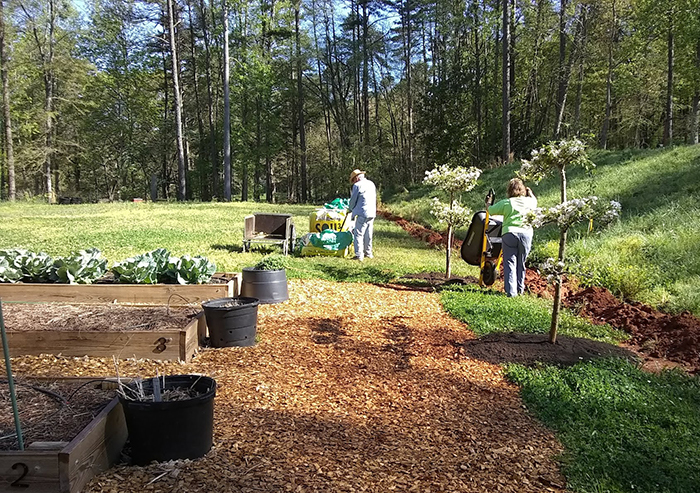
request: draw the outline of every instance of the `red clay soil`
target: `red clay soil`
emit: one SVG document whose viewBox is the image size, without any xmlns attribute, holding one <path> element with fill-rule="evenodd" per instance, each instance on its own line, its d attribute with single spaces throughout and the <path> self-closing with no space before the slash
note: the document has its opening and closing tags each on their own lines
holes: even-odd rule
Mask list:
<svg viewBox="0 0 700 493">
<path fill-rule="evenodd" d="M 580 290 L 574 280 L 567 280 L 563 286 L 562 298 L 564 305 L 574 310 L 594 323 L 607 324 L 625 331 L 631 335 L 630 347 L 647 360 L 666 360 L 676 363 L 692 374 L 700 373 L 700 320 L 687 311 L 677 315 L 666 314 L 642 303 L 621 301 L 614 297 L 606 288 L 592 287 Z M 395 222 L 411 235 L 424 241 L 433 247 L 447 244 L 447 239 L 441 234 L 418 224 L 407 221 L 387 211 L 381 211 L 380 216 Z M 526 275 L 526 290 L 537 296 L 552 299 L 554 290 L 538 272 L 528 268 Z M 453 247 L 458 248 L 461 242 L 454 240 Z M 662 363 L 661 366 L 675 366 Z"/>
<path fill-rule="evenodd" d="M 607 289 L 596 287 L 589 287 L 565 298 L 566 305 L 576 309 L 585 317 L 596 323 L 606 323 L 624 330 L 631 335 L 631 343 L 639 348 L 641 352 L 654 358 L 663 358 L 689 366 L 693 373 L 700 372 L 700 320 L 687 311 L 677 315 L 666 314 L 644 304 L 636 302 L 625 303 L 618 300 Z"/>
<path fill-rule="evenodd" d="M 394 222 L 405 230 L 413 237 L 425 242 L 431 247 L 444 246 L 447 244 L 447 238 L 440 233 L 427 228 L 417 223 L 406 220 L 386 210 L 377 210 L 378 214 L 382 217 L 386 219 Z M 462 244 L 453 238 L 453 247 L 457 247 Z"/>
</svg>

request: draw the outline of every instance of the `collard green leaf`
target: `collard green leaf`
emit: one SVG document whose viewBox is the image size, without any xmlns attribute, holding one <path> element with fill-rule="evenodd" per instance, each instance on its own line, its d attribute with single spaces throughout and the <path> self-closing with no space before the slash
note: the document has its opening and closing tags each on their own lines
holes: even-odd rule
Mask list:
<svg viewBox="0 0 700 493">
<path fill-rule="evenodd" d="M 54 259 L 45 253 L 41 252 L 37 253 L 22 249 L 9 249 L 0 251 L 0 258 L 5 259 L 9 268 L 20 273 L 20 278 L 15 280 L 27 282 L 49 282 L 52 280 L 54 268 Z"/>
<path fill-rule="evenodd" d="M 167 271 L 167 276 L 180 284 L 200 284 L 208 282 L 216 271 L 216 265 L 204 257 L 199 256 L 191 257 L 187 255 L 180 257 L 171 257 Z"/>
<path fill-rule="evenodd" d="M 59 258 L 54 261 L 54 277 L 61 282 L 73 284 L 89 284 L 102 277 L 107 272 L 107 260 L 102 258 L 100 250 L 96 248 L 91 248 L 86 250 L 82 250 L 67 257 Z"/>
<path fill-rule="evenodd" d="M 169 252 L 163 248 L 135 256 L 127 259 L 114 265 L 112 269 L 118 282 L 122 283 L 145 284 L 154 284 L 161 282 L 168 265 Z"/>
<path fill-rule="evenodd" d="M 21 279 L 22 275 L 21 270 L 15 267 L 10 260 L 6 257 L 0 255 L 0 282 L 17 282 Z"/>
</svg>

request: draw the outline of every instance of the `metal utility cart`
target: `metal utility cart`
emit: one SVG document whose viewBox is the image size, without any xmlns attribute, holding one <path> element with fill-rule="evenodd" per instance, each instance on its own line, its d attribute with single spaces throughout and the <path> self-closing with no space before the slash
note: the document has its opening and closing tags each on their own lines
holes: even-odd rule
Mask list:
<svg viewBox="0 0 700 493">
<path fill-rule="evenodd" d="M 281 245 L 284 255 L 287 255 L 294 247 L 296 234 L 292 216 L 291 214 L 260 213 L 254 213 L 245 217 L 244 235 L 243 242 L 243 251 L 250 250 L 252 244 L 276 244 Z"/>
</svg>

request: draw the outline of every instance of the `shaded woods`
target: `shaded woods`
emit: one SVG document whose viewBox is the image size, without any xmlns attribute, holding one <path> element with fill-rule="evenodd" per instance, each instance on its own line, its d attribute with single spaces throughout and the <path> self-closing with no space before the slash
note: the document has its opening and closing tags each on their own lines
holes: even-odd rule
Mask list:
<svg viewBox="0 0 700 493">
<path fill-rule="evenodd" d="M 56 0 L 2 0 L 0 47 L 3 86 L 2 199 L 42 196 L 49 200 L 129 200 L 135 197 L 188 200 L 319 201 L 348 193 L 347 173 L 354 168 L 364 168 L 383 190 L 421 182 L 425 171 L 437 164 L 488 166 L 530 154 L 529 150 L 551 139 L 577 136 L 600 148 L 648 147 L 697 142 L 700 98 L 700 0 L 562 0 L 400 1 L 276 0 L 86 0 L 74 3 Z"/>
</svg>

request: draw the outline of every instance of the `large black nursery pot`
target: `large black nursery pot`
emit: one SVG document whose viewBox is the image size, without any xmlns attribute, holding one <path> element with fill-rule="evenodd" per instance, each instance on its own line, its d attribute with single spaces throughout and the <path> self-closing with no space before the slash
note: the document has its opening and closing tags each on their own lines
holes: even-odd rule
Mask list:
<svg viewBox="0 0 700 493">
<path fill-rule="evenodd" d="M 168 391 L 176 391 L 183 400 L 164 400 L 160 402 L 135 400 L 130 399 L 138 395 L 137 385 L 134 381 L 126 385 L 125 396 L 120 394 L 120 400 L 124 410 L 131 449 L 132 464 L 144 465 L 154 461 L 165 461 L 179 459 L 193 459 L 201 457 L 210 450 L 213 440 L 213 416 L 216 381 L 210 377 L 198 375 L 171 375 L 158 378 L 163 400 L 168 398 Z M 142 382 L 144 395 L 152 397 L 155 377 Z M 191 397 L 187 398 L 186 391 Z"/>
<path fill-rule="evenodd" d="M 273 270 L 264 270 L 248 267 L 242 269 L 242 276 L 241 295 L 258 298 L 261 304 L 270 304 L 282 302 L 289 298 L 288 291 L 286 273 L 285 269 Z"/>
<path fill-rule="evenodd" d="M 214 299 L 202 303 L 209 332 L 210 344 L 213 347 L 253 346 L 255 342 L 259 299 L 245 296 Z"/>
</svg>

